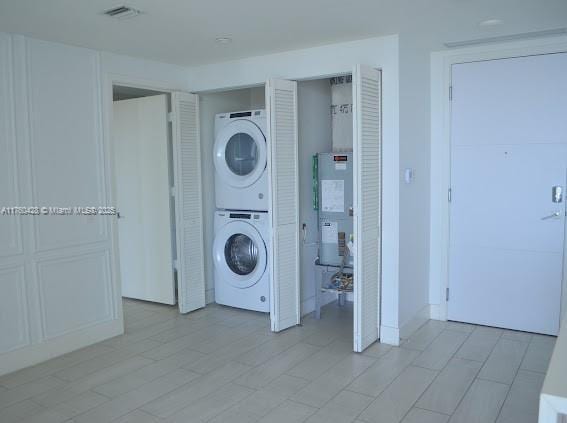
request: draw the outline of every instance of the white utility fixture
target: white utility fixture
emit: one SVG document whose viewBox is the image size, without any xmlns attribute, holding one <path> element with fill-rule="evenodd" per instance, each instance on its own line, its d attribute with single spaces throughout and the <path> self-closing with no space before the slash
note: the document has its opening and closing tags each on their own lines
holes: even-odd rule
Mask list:
<svg viewBox="0 0 567 423">
<path fill-rule="evenodd" d="M 269 210 L 268 203 L 267 153 L 266 130 L 267 121 L 265 109 L 248 111 L 218 114 L 215 118 L 214 164 L 215 168 L 215 191 L 216 205 L 217 209 L 240 210 L 257 210 L 265 211 Z"/>
<path fill-rule="evenodd" d="M 567 54 L 544 55 L 458 64 L 452 66 L 451 165 L 449 288 L 447 292 L 449 320 L 453 320 L 525 331 L 556 335 L 559 329 L 565 242 L 565 190 L 567 175 L 567 95 Z"/>
<path fill-rule="evenodd" d="M 270 240 L 270 235 L 268 214 L 264 212 L 216 211 L 214 219 L 215 238 L 213 248 L 215 292 L 215 302 L 224 305 L 257 311 L 270 312 L 269 292 L 268 247 Z"/>
</svg>

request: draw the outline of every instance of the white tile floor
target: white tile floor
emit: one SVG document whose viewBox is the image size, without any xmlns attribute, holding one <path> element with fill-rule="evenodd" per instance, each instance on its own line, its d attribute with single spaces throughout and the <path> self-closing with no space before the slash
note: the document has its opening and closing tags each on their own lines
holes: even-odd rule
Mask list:
<svg viewBox="0 0 567 423">
<path fill-rule="evenodd" d="M 464 324 L 429 321 L 397 349 L 376 343 L 363 354 L 351 353 L 352 310 L 331 305 L 323 309 L 322 321 L 306 318 L 303 325 L 278 334 L 270 334 L 268 316 L 213 305 L 186 316 L 179 315 L 175 308 L 134 301 L 125 301 L 126 334 L 0 378 L 0 422 L 77 423 L 238 422 L 292 422 L 469 423 L 525 423 L 537 421 L 538 397 L 555 338 Z"/>
</svg>

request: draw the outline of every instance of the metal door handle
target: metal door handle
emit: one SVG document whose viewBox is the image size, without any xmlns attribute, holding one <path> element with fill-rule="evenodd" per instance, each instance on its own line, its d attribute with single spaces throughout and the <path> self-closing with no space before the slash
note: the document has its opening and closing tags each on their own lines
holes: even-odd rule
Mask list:
<svg viewBox="0 0 567 423">
<path fill-rule="evenodd" d="M 557 217 L 559 217 L 561 214 L 562 213 L 558 211 L 546 216 L 541 218 L 541 220 L 546 220 L 551 219 Z"/>
</svg>

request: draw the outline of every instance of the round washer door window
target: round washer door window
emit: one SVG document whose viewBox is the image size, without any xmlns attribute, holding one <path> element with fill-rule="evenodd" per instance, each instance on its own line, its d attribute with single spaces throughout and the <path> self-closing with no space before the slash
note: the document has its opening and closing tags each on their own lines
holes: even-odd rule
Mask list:
<svg viewBox="0 0 567 423">
<path fill-rule="evenodd" d="M 261 279 L 265 272 L 267 267 L 267 251 L 265 243 L 259 232 L 254 226 L 247 222 L 240 220 L 235 220 L 228 223 L 217 230 L 213 245 L 213 257 L 215 269 L 223 282 L 227 283 L 236 288 L 248 288 L 254 285 Z"/>
<path fill-rule="evenodd" d="M 233 235 L 226 241 L 224 251 L 226 263 L 233 272 L 239 275 L 248 275 L 253 272 L 257 265 L 258 261 L 258 248 L 252 239 L 246 235 L 238 233 Z"/>
<path fill-rule="evenodd" d="M 258 126 L 250 120 L 242 119 L 237 119 L 226 125 L 217 135 L 214 146 L 214 165 L 219 177 L 227 184 L 236 188 L 245 188 L 255 183 L 262 175 L 266 168 L 267 162 L 267 149 L 265 136 Z"/>
</svg>

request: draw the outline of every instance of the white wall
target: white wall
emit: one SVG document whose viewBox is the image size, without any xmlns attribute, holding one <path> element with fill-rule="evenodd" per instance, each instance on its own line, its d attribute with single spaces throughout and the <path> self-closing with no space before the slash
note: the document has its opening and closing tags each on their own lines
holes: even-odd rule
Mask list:
<svg viewBox="0 0 567 423">
<path fill-rule="evenodd" d="M 264 108 L 265 91 L 263 86 L 246 89 L 232 90 L 224 92 L 206 93 L 200 95 L 200 114 L 201 146 L 202 162 L 210 164 L 202 166 L 204 230 L 205 262 L 206 290 L 206 303 L 214 302 L 214 295 L 213 262 L 212 251 L 214 240 L 215 187 L 214 182 L 213 150 L 214 142 L 214 118 L 216 114 L 254 109 L 259 108 Z"/>
<path fill-rule="evenodd" d="M 124 57 L 7 34 L 0 33 L 0 175 L 2 182 L 0 189 L 1 206 L 56 206 L 61 207 L 114 205 L 110 157 L 109 119 L 112 104 L 111 73 L 125 80 L 134 79 L 156 88 L 186 88 L 186 73 L 182 68 Z M 0 375 L 117 335 L 123 331 L 118 265 L 115 259 L 116 245 L 115 218 L 99 216 L 23 216 L 19 218 L 0 216 L 0 287 L 1 291 L 0 302 Z"/>
<path fill-rule="evenodd" d="M 418 34 L 400 34 L 400 113 L 399 117 L 400 131 L 400 177 L 402 181 L 404 169 L 409 168 L 413 169 L 415 179 L 409 184 L 402 182 L 400 186 L 400 242 L 399 281 L 400 285 L 399 310 L 399 319 L 402 337 L 406 337 L 429 317 L 429 220 L 430 188 L 429 184 L 430 164 L 430 135 L 429 44 L 423 44 Z"/>
<path fill-rule="evenodd" d="M 398 36 L 387 36 L 274 54 L 215 64 L 188 68 L 188 81 L 193 91 L 221 90 L 226 88 L 251 86 L 263 83 L 270 77 L 277 77 L 298 80 L 314 79 L 340 74 L 351 73 L 355 64 L 362 63 L 382 69 L 383 83 L 383 151 L 384 155 L 383 184 L 383 245 L 381 338 L 384 342 L 399 343 L 399 285 L 398 281 L 399 265 L 399 220 L 398 216 L 399 200 L 399 141 L 398 137 L 399 125 L 399 78 Z"/>
</svg>

